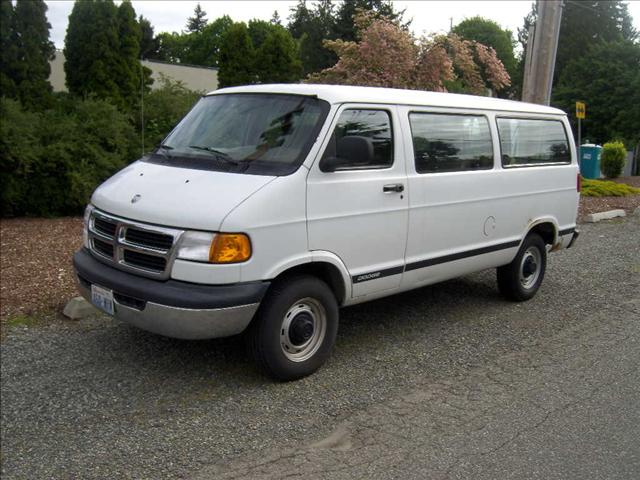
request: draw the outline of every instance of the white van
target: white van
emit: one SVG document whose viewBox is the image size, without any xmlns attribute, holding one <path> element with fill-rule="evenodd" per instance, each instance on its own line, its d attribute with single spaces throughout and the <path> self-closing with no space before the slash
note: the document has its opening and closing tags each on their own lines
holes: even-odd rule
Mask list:
<svg viewBox="0 0 640 480">
<path fill-rule="evenodd" d="M 73 257 L 82 295 L 105 312 L 143 329 L 171 337 L 197 339 L 230 336 L 245 331 L 258 363 L 276 379 L 295 379 L 313 372 L 328 358 L 337 335 L 339 308 L 409 290 L 485 269 L 497 268 L 498 289 L 510 300 L 523 301 L 534 296 L 544 277 L 547 252 L 569 247 L 577 237 L 576 222 L 580 185 L 573 138 L 566 114 L 555 108 L 483 97 L 378 88 L 319 85 L 263 85 L 221 89 L 203 97 L 154 152 L 120 171 L 96 190 L 85 213 L 84 247 Z"/>
</svg>

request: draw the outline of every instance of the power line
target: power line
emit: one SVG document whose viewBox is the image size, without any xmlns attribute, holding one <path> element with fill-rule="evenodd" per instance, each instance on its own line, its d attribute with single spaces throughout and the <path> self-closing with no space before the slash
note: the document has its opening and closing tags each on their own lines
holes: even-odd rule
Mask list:
<svg viewBox="0 0 640 480">
<path fill-rule="evenodd" d="M 577 1 L 573 0 L 565 0 L 566 2 L 584 9 L 589 10 L 596 13 L 600 15 L 601 13 L 600 11 L 593 8 L 594 7 L 587 6 Z"/>
</svg>

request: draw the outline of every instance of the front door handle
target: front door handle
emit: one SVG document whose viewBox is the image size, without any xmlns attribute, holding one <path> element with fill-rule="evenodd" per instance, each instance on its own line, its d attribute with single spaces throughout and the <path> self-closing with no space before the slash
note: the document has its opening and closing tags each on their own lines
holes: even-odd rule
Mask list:
<svg viewBox="0 0 640 480">
<path fill-rule="evenodd" d="M 383 186 L 383 192 L 386 193 L 399 193 L 404 191 L 404 185 L 400 183 L 396 183 L 398 184 L 388 184 Z"/>
</svg>

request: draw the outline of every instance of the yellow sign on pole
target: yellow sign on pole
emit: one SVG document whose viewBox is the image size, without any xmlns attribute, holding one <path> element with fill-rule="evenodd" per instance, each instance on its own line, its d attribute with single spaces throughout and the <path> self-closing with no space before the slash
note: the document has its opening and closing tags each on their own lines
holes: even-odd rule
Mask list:
<svg viewBox="0 0 640 480">
<path fill-rule="evenodd" d="M 581 119 L 585 119 L 586 117 L 586 107 L 585 103 L 581 102 L 576 102 L 576 118 Z"/>
</svg>

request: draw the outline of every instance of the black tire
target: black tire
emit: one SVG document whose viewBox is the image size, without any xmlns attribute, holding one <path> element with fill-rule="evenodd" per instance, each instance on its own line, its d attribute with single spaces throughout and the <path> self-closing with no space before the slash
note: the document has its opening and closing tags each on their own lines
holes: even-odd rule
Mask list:
<svg viewBox="0 0 640 480">
<path fill-rule="evenodd" d="M 546 246 L 544 241 L 538 234 L 532 233 L 527 236 L 521 246 L 515 258 L 510 264 L 497 268 L 497 281 L 499 290 L 503 296 L 510 300 L 519 302 L 531 299 L 537 292 L 543 280 L 546 269 Z"/>
<path fill-rule="evenodd" d="M 286 381 L 302 378 L 314 372 L 326 362 L 334 345 L 337 333 L 339 316 L 337 302 L 334 294 L 325 282 L 311 275 L 298 275 L 279 280 L 270 288 L 248 330 L 248 347 L 256 362 L 267 374 L 276 379 Z"/>
</svg>

